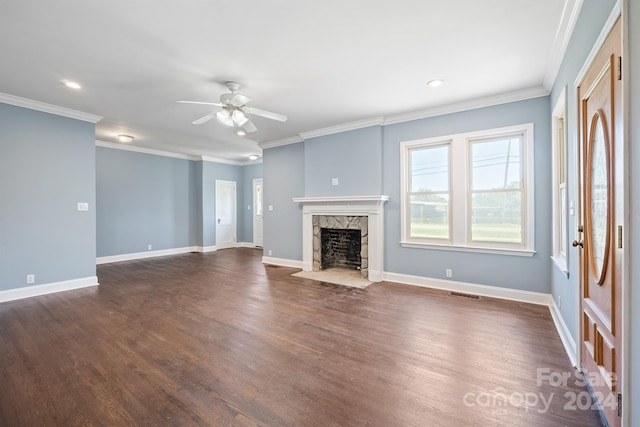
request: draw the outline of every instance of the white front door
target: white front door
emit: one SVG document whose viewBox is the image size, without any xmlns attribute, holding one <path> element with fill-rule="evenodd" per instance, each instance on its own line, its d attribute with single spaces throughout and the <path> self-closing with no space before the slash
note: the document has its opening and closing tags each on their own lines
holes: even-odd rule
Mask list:
<svg viewBox="0 0 640 427">
<path fill-rule="evenodd" d="M 253 198 L 254 204 L 253 227 L 253 238 L 254 246 L 259 247 L 263 246 L 263 179 L 253 179 Z"/>
<path fill-rule="evenodd" d="M 216 249 L 235 247 L 236 243 L 236 182 L 232 181 L 228 181 L 216 180 L 215 185 L 215 212 L 216 234 Z"/>
</svg>

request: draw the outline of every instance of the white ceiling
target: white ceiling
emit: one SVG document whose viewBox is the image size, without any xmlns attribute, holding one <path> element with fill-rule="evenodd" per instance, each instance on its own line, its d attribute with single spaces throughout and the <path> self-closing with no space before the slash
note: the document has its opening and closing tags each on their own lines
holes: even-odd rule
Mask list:
<svg viewBox="0 0 640 427">
<path fill-rule="evenodd" d="M 499 97 L 524 97 L 548 93 L 566 43 L 579 0 L 240 0 L 113 0 L 109 1 L 87 0 L 0 0 L 0 92 L 103 116 L 96 129 L 96 139 L 115 143 L 117 133 L 135 135 L 132 145 L 178 153 L 243 161 L 249 154 L 262 152 L 257 144 L 275 142 L 315 130 L 378 117 L 400 120 L 408 113 L 425 114 L 443 107 Z M 227 79 L 242 83 L 240 92 L 254 99 L 250 105 L 289 116 L 286 124 L 253 116 L 258 131 L 242 138 L 216 120 L 197 126 L 190 123 L 217 107 L 177 104 L 177 100 L 217 101 Z M 59 84 L 63 78 L 78 81 L 84 88 L 76 92 Z M 440 88 L 429 88 L 425 82 L 440 78 L 446 81 Z"/>
</svg>

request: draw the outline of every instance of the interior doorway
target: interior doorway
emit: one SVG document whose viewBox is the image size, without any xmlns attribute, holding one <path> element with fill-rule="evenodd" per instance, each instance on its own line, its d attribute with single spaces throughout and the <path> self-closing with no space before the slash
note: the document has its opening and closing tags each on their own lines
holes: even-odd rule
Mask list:
<svg viewBox="0 0 640 427">
<path fill-rule="evenodd" d="M 215 180 L 215 213 L 216 235 L 216 249 L 222 249 L 236 246 L 236 181 L 231 181 Z"/>
<path fill-rule="evenodd" d="M 263 246 L 263 179 L 253 179 L 253 203 L 254 207 L 253 214 L 253 240 L 254 246 L 259 247 Z"/>
</svg>

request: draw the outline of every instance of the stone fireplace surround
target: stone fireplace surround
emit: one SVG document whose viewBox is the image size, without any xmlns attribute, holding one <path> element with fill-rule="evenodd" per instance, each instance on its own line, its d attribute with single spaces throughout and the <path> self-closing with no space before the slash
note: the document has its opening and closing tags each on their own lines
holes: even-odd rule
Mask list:
<svg viewBox="0 0 640 427">
<path fill-rule="evenodd" d="M 358 216 L 366 217 L 368 226 L 368 281 L 377 282 L 382 280 L 384 248 L 383 244 L 384 230 L 384 204 L 389 200 L 389 196 L 381 195 L 373 196 L 349 196 L 327 197 L 311 197 L 293 198 L 294 202 L 303 206 L 303 231 L 302 235 L 303 243 L 303 271 L 313 271 L 313 244 L 314 237 L 313 228 L 314 216 L 347 216 L 351 217 Z"/>
</svg>

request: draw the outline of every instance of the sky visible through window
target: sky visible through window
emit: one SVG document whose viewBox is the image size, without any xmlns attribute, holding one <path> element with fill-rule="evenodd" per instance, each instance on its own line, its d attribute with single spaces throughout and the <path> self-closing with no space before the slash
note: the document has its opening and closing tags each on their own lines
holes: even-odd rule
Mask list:
<svg viewBox="0 0 640 427">
<path fill-rule="evenodd" d="M 511 137 L 485 141 L 476 141 L 471 144 L 472 158 L 472 189 L 477 190 L 485 190 L 511 188 L 519 188 L 521 183 L 520 150 L 522 138 L 519 134 Z M 412 150 L 411 155 L 411 163 L 412 177 L 411 192 L 432 191 L 449 191 L 449 145 L 442 145 Z"/>
</svg>

